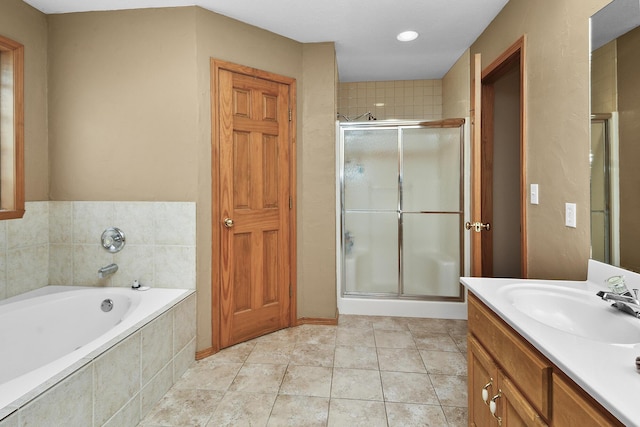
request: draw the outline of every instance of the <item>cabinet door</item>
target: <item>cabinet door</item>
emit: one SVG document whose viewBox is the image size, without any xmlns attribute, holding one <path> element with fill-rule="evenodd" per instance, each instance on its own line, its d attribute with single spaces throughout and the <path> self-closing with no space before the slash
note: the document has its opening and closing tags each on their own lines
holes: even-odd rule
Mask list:
<svg viewBox="0 0 640 427">
<path fill-rule="evenodd" d="M 483 399 L 483 389 L 486 390 L 486 394 L 489 399 L 498 394 L 497 379 L 498 371 L 495 364 L 489 355 L 475 339 L 470 334 L 468 337 L 468 364 L 469 370 L 468 374 L 469 424 L 473 427 L 494 427 L 498 425 L 497 421 L 492 415 L 488 406 Z"/>
<path fill-rule="evenodd" d="M 554 372 L 552 376 L 553 378 L 553 425 L 557 427 L 572 427 L 574 426 L 587 427 L 623 426 L 621 423 L 603 409 L 590 397 L 569 380 L 564 378 Z"/>
<path fill-rule="evenodd" d="M 499 372 L 498 377 L 498 383 L 501 396 L 498 400 L 498 412 L 501 416 L 502 420 L 502 426 L 515 427 L 545 427 L 548 425 L 524 397 L 515 386 L 511 380 Z"/>
</svg>

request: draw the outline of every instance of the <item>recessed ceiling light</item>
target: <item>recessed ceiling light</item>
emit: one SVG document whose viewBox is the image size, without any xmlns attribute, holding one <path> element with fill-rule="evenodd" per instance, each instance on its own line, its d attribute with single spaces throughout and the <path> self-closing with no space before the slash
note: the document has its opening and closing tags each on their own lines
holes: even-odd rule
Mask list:
<svg viewBox="0 0 640 427">
<path fill-rule="evenodd" d="M 420 35 L 415 31 L 409 30 L 411 31 L 405 31 L 397 35 L 397 40 L 404 42 L 413 41 Z"/>
</svg>

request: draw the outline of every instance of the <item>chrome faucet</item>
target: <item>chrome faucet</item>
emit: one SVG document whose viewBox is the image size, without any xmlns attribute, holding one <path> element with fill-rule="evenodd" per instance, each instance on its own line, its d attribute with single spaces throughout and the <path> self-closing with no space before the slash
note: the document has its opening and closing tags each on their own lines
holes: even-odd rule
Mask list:
<svg viewBox="0 0 640 427">
<path fill-rule="evenodd" d="M 113 263 L 99 269 L 98 271 L 98 275 L 101 279 L 115 273 L 118 269 L 118 265 L 114 263 Z"/>
<path fill-rule="evenodd" d="M 612 306 L 622 311 L 635 317 L 640 318 L 640 310 L 639 289 L 633 289 L 633 294 L 627 290 L 627 291 L 622 294 L 618 294 L 613 292 L 600 291 L 596 294 L 604 300 L 613 302 Z"/>
</svg>

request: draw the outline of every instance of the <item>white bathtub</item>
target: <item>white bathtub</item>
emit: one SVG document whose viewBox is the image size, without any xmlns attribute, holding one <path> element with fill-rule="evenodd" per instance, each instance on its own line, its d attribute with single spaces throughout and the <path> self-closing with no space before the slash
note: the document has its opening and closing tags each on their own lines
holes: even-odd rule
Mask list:
<svg viewBox="0 0 640 427">
<path fill-rule="evenodd" d="M 148 323 L 192 294 L 192 290 L 178 289 L 151 289 L 147 291 L 135 291 L 128 288 L 105 288 L 66 286 L 48 286 L 0 302 L 0 420 L 7 414 L 22 407 L 42 392 L 54 386 L 56 382 L 64 379 L 140 329 Z M 101 303 L 109 299 L 114 307 L 108 312 L 101 310 Z"/>
</svg>

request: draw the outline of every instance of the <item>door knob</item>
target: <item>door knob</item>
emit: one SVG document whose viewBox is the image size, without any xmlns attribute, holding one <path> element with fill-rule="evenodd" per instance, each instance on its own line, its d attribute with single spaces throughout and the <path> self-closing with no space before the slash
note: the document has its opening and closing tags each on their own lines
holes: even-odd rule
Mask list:
<svg viewBox="0 0 640 427">
<path fill-rule="evenodd" d="M 233 227 L 234 223 L 232 219 L 230 218 L 225 218 L 223 221 L 224 225 L 226 228 L 230 228 Z"/>
<path fill-rule="evenodd" d="M 473 222 L 475 223 L 466 222 L 464 227 L 468 230 L 470 230 L 473 228 L 475 232 L 480 232 L 483 230 L 489 231 L 491 229 L 491 225 L 489 223 L 485 224 L 484 224 L 480 222 Z"/>
</svg>

